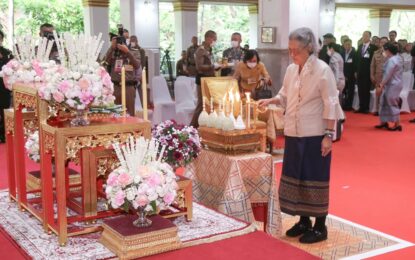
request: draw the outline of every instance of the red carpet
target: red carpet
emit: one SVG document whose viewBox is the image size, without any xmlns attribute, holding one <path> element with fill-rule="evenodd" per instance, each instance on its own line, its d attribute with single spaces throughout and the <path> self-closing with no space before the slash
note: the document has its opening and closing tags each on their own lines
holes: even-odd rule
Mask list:
<svg viewBox="0 0 415 260">
<path fill-rule="evenodd" d="M 330 213 L 340 217 L 411 242 L 415 244 L 415 203 L 411 200 L 415 199 L 415 191 L 413 187 L 415 183 L 415 124 L 408 124 L 409 118 L 415 118 L 415 114 L 402 116 L 403 132 L 392 132 L 374 129 L 374 125 L 378 123 L 378 118 L 371 115 L 348 113 L 342 140 L 334 145 L 331 184 Z M 294 252 L 285 244 L 270 238 L 259 231 L 246 236 L 229 239 L 214 243 L 172 252 L 156 256 L 148 259 L 180 259 L 190 257 L 195 257 L 199 259 L 233 259 L 236 254 L 241 259 L 276 259 L 279 254 L 299 254 L 303 252 Z M 11 256 L 7 259 L 25 259 L 14 246 L 0 231 L 0 252 L 6 252 Z M 376 257 L 376 259 L 415 259 L 415 247 L 412 247 Z M 0 163 L 0 188 L 6 188 L 6 163 L 3 158 Z M 283 257 L 286 259 L 302 259 L 307 258 L 307 254 Z M 4 157 L 5 151 L 4 145 L 0 145 L 0 159 Z"/>
</svg>

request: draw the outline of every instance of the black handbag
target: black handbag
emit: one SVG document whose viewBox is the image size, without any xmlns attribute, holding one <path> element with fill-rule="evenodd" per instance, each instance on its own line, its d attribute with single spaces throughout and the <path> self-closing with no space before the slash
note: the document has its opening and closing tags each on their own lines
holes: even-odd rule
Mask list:
<svg viewBox="0 0 415 260">
<path fill-rule="evenodd" d="M 261 79 L 258 83 L 256 88 L 255 89 L 255 93 L 253 99 L 256 100 L 264 99 L 268 99 L 273 97 L 272 92 L 268 85 L 264 80 L 265 79 Z M 260 83 L 262 82 L 263 84 Z"/>
</svg>

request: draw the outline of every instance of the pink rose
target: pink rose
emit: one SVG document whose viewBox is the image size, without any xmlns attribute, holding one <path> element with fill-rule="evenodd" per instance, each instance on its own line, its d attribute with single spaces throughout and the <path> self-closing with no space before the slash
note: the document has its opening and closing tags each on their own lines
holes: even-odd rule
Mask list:
<svg viewBox="0 0 415 260">
<path fill-rule="evenodd" d="M 149 169 L 145 166 L 139 166 L 138 171 L 139 175 L 143 178 L 145 178 L 149 176 L 150 174 L 150 173 Z"/>
<path fill-rule="evenodd" d="M 53 93 L 53 97 L 56 102 L 60 103 L 64 101 L 64 96 L 61 92 L 57 91 Z"/>
<path fill-rule="evenodd" d="M 42 77 L 44 73 L 43 69 L 42 69 L 37 61 L 33 61 L 32 64 L 32 66 L 34 70 L 35 71 L 37 76 Z"/>
<path fill-rule="evenodd" d="M 111 86 L 112 83 L 110 75 L 107 73 L 102 77 L 102 81 L 105 86 Z"/>
<path fill-rule="evenodd" d="M 121 185 L 125 187 L 126 186 L 130 184 L 131 184 L 132 180 L 131 176 L 127 173 L 121 173 L 118 177 L 118 183 Z"/>
<path fill-rule="evenodd" d="M 107 181 L 107 185 L 111 186 L 115 186 L 118 185 L 118 178 L 117 174 L 113 173 L 111 173 L 108 177 Z"/>
<path fill-rule="evenodd" d="M 87 105 L 93 101 L 94 99 L 94 98 L 89 91 L 82 91 L 80 97 L 81 102 L 85 105 Z"/>
<path fill-rule="evenodd" d="M 153 173 L 147 180 L 147 182 L 150 187 L 154 187 L 158 186 L 161 182 L 161 180 L 158 174 L 157 173 Z"/>
<path fill-rule="evenodd" d="M 89 88 L 89 84 L 90 85 L 88 80 L 84 78 L 81 78 L 78 83 L 78 84 L 82 91 L 83 90 L 87 90 Z"/>
<path fill-rule="evenodd" d="M 125 193 L 121 190 L 119 190 L 115 195 L 112 202 L 113 202 L 113 207 L 114 205 L 117 208 L 123 205 L 124 203 L 125 197 Z M 115 202 L 115 205 L 114 204 Z"/>
<path fill-rule="evenodd" d="M 60 82 L 58 86 L 58 88 L 62 93 L 66 93 L 70 88 L 70 84 L 69 82 L 65 80 L 65 81 Z"/>
<path fill-rule="evenodd" d="M 173 193 L 170 192 L 166 194 L 163 198 L 163 200 L 166 205 L 169 205 L 174 201 L 174 197 Z"/>
<path fill-rule="evenodd" d="M 139 206 L 139 207 L 143 207 L 147 205 L 149 202 L 148 198 L 144 195 L 141 195 L 137 197 L 135 201 L 135 204 Z"/>
</svg>

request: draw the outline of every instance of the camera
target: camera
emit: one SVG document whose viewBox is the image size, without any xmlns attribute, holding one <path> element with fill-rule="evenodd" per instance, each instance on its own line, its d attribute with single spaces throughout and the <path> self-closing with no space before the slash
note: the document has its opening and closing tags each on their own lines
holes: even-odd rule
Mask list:
<svg viewBox="0 0 415 260">
<path fill-rule="evenodd" d="M 43 37 L 46 38 L 47 38 L 47 40 L 55 41 L 53 40 L 55 40 L 53 33 L 54 32 L 52 32 L 47 31 L 43 33 Z"/>
<path fill-rule="evenodd" d="M 126 44 L 126 40 L 124 36 L 123 37 L 124 32 L 124 29 L 122 24 L 118 24 L 117 27 L 118 29 L 117 44 Z"/>
</svg>

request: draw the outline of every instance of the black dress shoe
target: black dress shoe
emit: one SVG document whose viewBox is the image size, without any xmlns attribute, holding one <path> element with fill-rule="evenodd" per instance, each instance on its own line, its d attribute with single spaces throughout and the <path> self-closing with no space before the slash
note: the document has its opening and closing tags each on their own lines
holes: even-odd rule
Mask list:
<svg viewBox="0 0 415 260">
<path fill-rule="evenodd" d="M 400 125 L 393 127 L 387 127 L 387 130 L 392 131 L 402 131 L 402 126 Z"/>
<path fill-rule="evenodd" d="M 328 236 L 327 228 L 323 228 L 325 229 L 323 231 L 314 229 L 308 231 L 299 239 L 300 243 L 309 244 L 320 242 L 326 240 L 327 240 Z"/>
<path fill-rule="evenodd" d="M 411 123 L 415 123 L 415 119 L 412 119 L 408 121 Z"/>
<path fill-rule="evenodd" d="M 379 114 L 380 113 L 376 112 L 372 114 L 375 116 L 379 116 Z"/>
<path fill-rule="evenodd" d="M 375 126 L 375 128 L 380 129 L 384 128 L 387 129 L 388 128 L 388 124 L 386 123 L 382 123 L 380 124 Z"/>
<path fill-rule="evenodd" d="M 291 237 L 296 237 L 305 233 L 310 230 L 311 230 L 312 227 L 311 222 L 306 224 L 298 222 L 293 227 L 286 231 L 286 236 Z"/>
</svg>

